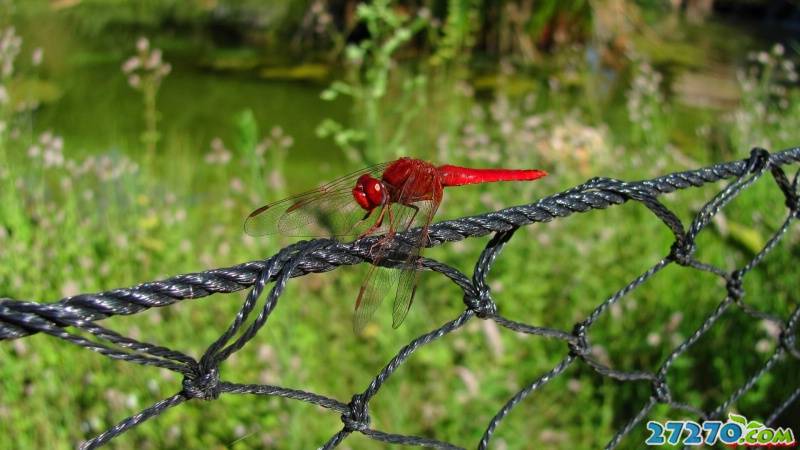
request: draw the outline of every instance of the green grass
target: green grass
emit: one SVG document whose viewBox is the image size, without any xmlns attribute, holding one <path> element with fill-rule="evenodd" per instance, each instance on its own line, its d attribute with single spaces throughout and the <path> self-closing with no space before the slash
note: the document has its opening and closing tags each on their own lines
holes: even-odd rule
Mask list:
<svg viewBox="0 0 800 450">
<path fill-rule="evenodd" d="M 332 117 L 355 130 L 365 126 L 356 115 L 347 120 L 335 104 L 316 99 L 320 86 L 226 78 L 222 92 L 214 93 L 218 77 L 177 70 L 160 86 L 162 140 L 152 160 L 137 151 L 139 100 L 120 75 L 115 89 L 129 101 L 99 105 L 103 124 L 118 120 L 119 129 L 97 128 L 90 113 L 103 94 L 82 103 L 66 88 L 62 100 L 36 111 L 16 115 L 3 108 L 0 118 L 23 130 L 22 137 L 0 136 L 0 297 L 49 302 L 71 294 L 100 291 L 187 272 L 268 257 L 293 239 L 253 239 L 242 234 L 241 219 L 258 205 L 358 167 L 312 131 L 322 117 Z M 695 167 L 724 158 L 741 158 L 764 138 L 777 147 L 800 143 L 800 132 L 790 112 L 780 128 L 750 117 L 745 131 L 723 116 L 698 114 L 729 138 L 728 147 L 672 118 L 677 107 L 655 91 L 625 87 L 607 103 L 609 120 L 597 122 L 598 99 L 546 90 L 547 83 L 537 79 L 532 99 L 497 90 L 487 102 L 465 89 L 465 74 L 455 70 L 446 76 L 423 64 L 415 73 L 428 83 L 420 90 L 404 90 L 405 71 L 391 72 L 386 98 L 370 99 L 378 104 L 421 94 L 429 107 L 368 118 L 388 130 L 397 122 L 407 123 L 404 146 L 416 157 L 481 166 L 543 167 L 552 175 L 535 183 L 465 187 L 448 191 L 440 216 L 441 220 L 531 202 L 597 175 L 632 180 Z M 352 306 L 366 267 L 360 265 L 292 280 L 267 324 L 249 344 L 220 367 L 223 380 L 272 384 L 317 392 L 346 402 L 365 387 L 397 351 L 414 338 L 454 318 L 463 308 L 461 292 L 442 277 L 423 272 L 414 307 L 403 326 L 393 331 L 385 304 L 364 338 L 351 333 Z M 668 253 L 674 237 L 643 205 L 632 203 L 521 229 L 499 256 L 489 278 L 502 315 L 529 324 L 570 330 L 600 303 Z M 417 351 L 385 385 L 370 404 L 373 427 L 389 432 L 422 435 L 474 447 L 492 416 L 518 389 L 552 369 L 569 351 L 562 341 L 517 335 L 476 319 L 460 330 Z M 169 371 L 117 362 L 45 335 L 0 344 L 0 449 L 69 448 L 180 389 L 180 378 Z M 338 415 L 303 403 L 276 398 L 223 395 L 218 401 L 186 403 L 115 438 L 110 448 L 314 448 L 342 428 Z M 595 357 L 617 369 L 655 371 L 676 345 L 692 333 L 724 297 L 724 286 L 711 275 L 671 265 L 605 312 L 589 331 Z M 600 448 L 647 400 L 651 389 L 647 382 L 620 383 L 598 375 L 579 362 L 518 405 L 496 430 L 493 445 L 511 448 Z M 762 324 L 732 308 L 669 372 L 673 398 L 710 410 L 759 370 L 775 345 Z M 229 326 L 245 295 L 239 293 L 201 299 L 100 322 L 121 334 L 176 349 L 197 358 Z M 767 176 L 724 209 L 726 224 L 711 224 L 699 237 L 697 258 L 731 270 L 746 263 L 784 219 L 783 198 Z M 746 303 L 785 318 L 795 307 L 799 233 L 795 225 L 774 251 L 745 278 Z M 764 419 L 796 386 L 798 364 L 784 361 L 735 406 L 750 419 Z M 429 250 L 426 254 L 469 273 L 488 236 Z M 687 225 L 700 206 L 725 184 L 719 183 L 666 196 L 663 200 Z M 45 167 L 41 156 L 30 157 L 27 150 L 47 127 L 64 136 L 64 165 Z M 262 159 L 255 147 L 278 125 L 296 140 L 288 150 L 278 148 L 279 135 Z M 737 113 L 748 115 L 760 101 L 771 115 L 780 113 L 765 87 L 746 98 Z M 212 137 L 221 135 L 231 159 L 224 165 L 204 161 Z M 346 439 L 344 448 L 385 448 L 359 435 Z M 621 447 L 639 449 L 646 430 L 639 425 Z M 366 153 L 391 158 L 397 147 L 376 145 Z M 631 111 L 624 99 L 639 94 L 647 108 Z M 681 413 L 658 407 L 651 418 L 682 418 Z M 90 88 L 86 79 L 53 81 Z M 247 102 L 253 103 L 253 115 L 240 114 Z M 264 101 L 261 89 L 273 89 L 274 96 Z M 326 148 L 323 160 L 311 148 Z M 198 103 L 179 108 L 190 97 Z"/>
</svg>

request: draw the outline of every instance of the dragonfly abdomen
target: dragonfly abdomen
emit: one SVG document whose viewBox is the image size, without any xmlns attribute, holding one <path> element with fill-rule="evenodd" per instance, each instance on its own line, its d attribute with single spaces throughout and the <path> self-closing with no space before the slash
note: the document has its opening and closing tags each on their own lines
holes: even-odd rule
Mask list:
<svg viewBox="0 0 800 450">
<path fill-rule="evenodd" d="M 444 165 L 437 168 L 443 186 L 455 186 L 493 182 L 506 181 L 529 181 L 541 178 L 547 175 L 546 171 L 532 169 L 530 170 L 506 169 L 478 169 L 468 168 L 450 165 Z"/>
</svg>

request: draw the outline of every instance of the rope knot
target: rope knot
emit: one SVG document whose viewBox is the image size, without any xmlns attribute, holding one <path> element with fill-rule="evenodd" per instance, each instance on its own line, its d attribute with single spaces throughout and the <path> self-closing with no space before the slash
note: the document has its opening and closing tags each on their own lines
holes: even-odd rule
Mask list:
<svg viewBox="0 0 800 450">
<path fill-rule="evenodd" d="M 726 288 L 731 298 L 735 300 L 739 300 L 743 297 L 745 293 L 743 287 L 742 274 L 741 270 L 735 270 L 726 279 Z"/>
<path fill-rule="evenodd" d="M 572 356 L 583 357 L 590 353 L 590 346 L 587 339 L 586 334 L 587 327 L 585 322 L 579 322 L 574 326 L 572 334 L 576 338 L 574 341 L 570 341 L 568 345 Z"/>
<path fill-rule="evenodd" d="M 763 148 L 757 147 L 752 148 L 750 153 L 750 157 L 748 161 L 748 171 L 752 173 L 756 172 L 760 170 L 768 164 L 770 159 L 770 152 Z"/>
<path fill-rule="evenodd" d="M 684 239 L 680 239 L 673 243 L 670 254 L 670 258 L 682 266 L 689 266 L 691 263 L 693 255 L 696 249 L 696 245 L 692 242 Z"/>
<path fill-rule="evenodd" d="M 672 403 L 671 394 L 668 386 L 666 382 L 663 378 L 655 378 L 653 381 L 653 394 L 656 400 L 660 403 Z"/>
<path fill-rule="evenodd" d="M 355 394 L 348 405 L 349 411 L 341 416 L 341 419 L 345 426 L 345 429 L 349 431 L 357 431 L 362 432 L 368 429 L 371 420 L 369 415 L 367 402 L 364 401 L 362 394 Z"/>
<path fill-rule="evenodd" d="M 496 316 L 497 312 L 497 306 L 491 296 L 491 294 L 488 289 L 477 289 L 477 296 L 466 294 L 464 298 L 464 302 L 470 310 L 472 310 L 479 318 L 484 319 Z"/>
<path fill-rule="evenodd" d="M 214 367 L 204 373 L 195 373 L 185 376 L 182 383 L 183 389 L 183 393 L 189 398 L 195 398 L 203 400 L 213 400 L 218 398 L 220 394 L 219 379 L 219 372 L 218 368 Z"/>
</svg>

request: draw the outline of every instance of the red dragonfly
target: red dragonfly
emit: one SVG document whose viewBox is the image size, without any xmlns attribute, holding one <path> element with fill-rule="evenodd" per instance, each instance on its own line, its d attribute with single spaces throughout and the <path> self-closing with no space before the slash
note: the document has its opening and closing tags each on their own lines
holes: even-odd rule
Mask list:
<svg viewBox="0 0 800 450">
<path fill-rule="evenodd" d="M 449 165 L 436 166 L 423 160 L 404 157 L 397 160 L 380 164 L 349 174 L 317 188 L 261 207 L 252 212 L 245 221 L 245 231 L 250 235 L 259 236 L 279 233 L 288 236 L 310 236 L 363 237 L 369 235 L 383 235 L 369 250 L 372 263 L 361 287 L 355 305 L 354 330 L 358 335 L 369 321 L 386 293 L 394 291 L 393 327 L 397 328 L 403 322 L 410 308 L 416 289 L 420 253 L 428 238 L 428 228 L 441 202 L 444 187 L 502 181 L 520 181 L 535 180 L 548 174 L 541 170 L 475 169 Z M 409 229 L 416 224 L 422 229 L 399 271 L 377 267 L 387 257 L 395 234 Z"/>
</svg>

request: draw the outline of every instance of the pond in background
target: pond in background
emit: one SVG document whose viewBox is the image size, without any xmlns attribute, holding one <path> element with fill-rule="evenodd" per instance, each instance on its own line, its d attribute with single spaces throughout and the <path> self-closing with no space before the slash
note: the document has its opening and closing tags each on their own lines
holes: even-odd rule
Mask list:
<svg viewBox="0 0 800 450">
<path fill-rule="evenodd" d="M 267 136 L 275 126 L 294 139 L 288 164 L 299 165 L 318 161 L 321 153 L 332 167 L 344 164 L 344 156 L 332 140 L 317 138 L 315 129 L 324 118 L 347 120 L 347 105 L 344 101 L 329 102 L 319 99 L 320 92 L 328 85 L 323 81 L 266 79 L 252 73 L 212 70 L 201 64 L 205 57 L 192 36 L 152 36 L 152 47 L 164 47 L 164 59 L 172 65 L 172 70 L 162 83 L 158 97 L 160 152 L 179 151 L 196 154 L 198 163 L 209 150 L 211 140 L 219 136 L 231 148 L 236 132 L 234 118 L 244 110 L 252 110 L 262 137 Z M 124 39 L 117 35 L 105 43 L 76 36 L 67 19 L 54 13 L 15 23 L 24 40 L 21 58 L 28 58 L 33 47 L 44 48 L 44 63 L 35 76 L 52 85 L 59 94 L 53 101 L 44 102 L 29 118 L 33 136 L 22 138 L 32 141 L 34 136 L 48 130 L 64 138 L 66 155 L 83 155 L 92 153 L 123 152 L 137 159 L 144 154 L 140 139 L 144 127 L 142 94 L 130 87 L 120 68 L 122 63 L 135 52 L 136 33 Z"/>
</svg>

